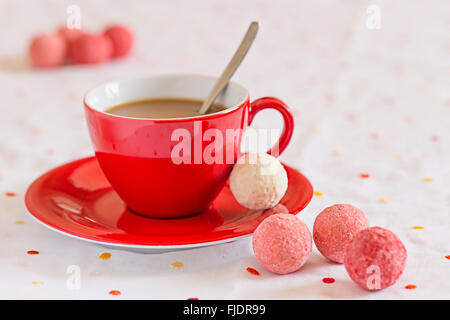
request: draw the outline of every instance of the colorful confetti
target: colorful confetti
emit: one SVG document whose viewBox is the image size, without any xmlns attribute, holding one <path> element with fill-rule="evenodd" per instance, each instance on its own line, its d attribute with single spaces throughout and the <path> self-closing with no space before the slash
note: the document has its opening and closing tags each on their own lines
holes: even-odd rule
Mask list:
<svg viewBox="0 0 450 320">
<path fill-rule="evenodd" d="M 422 226 L 413 226 L 412 228 L 417 230 L 421 230 L 425 228 Z"/>
<path fill-rule="evenodd" d="M 404 118 L 406 123 L 412 123 L 414 119 L 412 116 L 407 116 Z"/>
<path fill-rule="evenodd" d="M 198 298 L 194 297 L 190 298 L 186 299 L 188 300 L 200 300 Z"/>
<path fill-rule="evenodd" d="M 99 259 L 103 260 L 107 260 L 111 258 L 111 253 L 105 252 L 106 253 L 102 253 L 99 257 Z"/>
<path fill-rule="evenodd" d="M 415 289 L 418 287 L 415 285 L 407 285 L 406 284 L 405 289 L 411 289 L 409 290 L 414 289 Z"/>
<path fill-rule="evenodd" d="M 316 191 L 313 193 L 317 196 L 321 196 L 324 194 L 320 191 Z"/>
<path fill-rule="evenodd" d="M 177 269 L 181 269 L 185 266 L 184 265 L 182 262 L 176 261 L 171 264 L 172 268 Z"/>
<path fill-rule="evenodd" d="M 424 181 L 427 182 L 431 182 L 434 180 L 431 178 L 425 178 Z"/>
<path fill-rule="evenodd" d="M 35 285 L 42 285 L 45 284 L 41 281 L 33 281 L 32 284 Z"/>
<path fill-rule="evenodd" d="M 15 197 L 16 195 L 16 193 L 11 192 L 7 192 L 6 191 L 5 196 L 11 197 Z"/>
<path fill-rule="evenodd" d="M 362 173 L 361 172 L 360 177 L 365 179 L 370 178 L 370 174 L 366 173 Z"/>
<path fill-rule="evenodd" d="M 373 133 L 371 133 L 370 136 L 371 139 L 376 140 L 379 138 L 379 134 L 375 132 Z"/>
<path fill-rule="evenodd" d="M 259 271 L 256 270 L 256 269 L 249 267 L 246 268 L 247 272 L 253 275 L 258 276 L 260 275 Z"/>
<path fill-rule="evenodd" d="M 108 293 L 111 295 L 116 296 L 121 295 L 121 292 L 117 290 L 112 290 Z"/>
<path fill-rule="evenodd" d="M 32 132 L 33 132 L 34 135 L 40 135 L 42 132 L 43 131 L 39 128 L 33 128 Z"/>
<path fill-rule="evenodd" d="M 31 250 L 27 251 L 27 254 L 32 255 L 38 255 L 39 253 L 39 251 L 34 250 Z"/>
<path fill-rule="evenodd" d="M 341 153 L 338 151 L 332 151 L 332 155 L 337 157 L 341 156 Z"/>
<path fill-rule="evenodd" d="M 448 256 L 445 256 L 445 258 L 450 260 L 450 255 L 446 255 Z"/>
<path fill-rule="evenodd" d="M 24 221 L 15 221 L 15 224 L 22 225 L 20 224 L 24 224 Z"/>
<path fill-rule="evenodd" d="M 391 200 L 387 198 L 382 198 L 381 197 L 380 202 L 385 203 L 390 203 Z"/>
<path fill-rule="evenodd" d="M 335 282 L 335 279 L 331 277 L 324 277 L 322 280 L 323 283 L 330 284 Z"/>
</svg>

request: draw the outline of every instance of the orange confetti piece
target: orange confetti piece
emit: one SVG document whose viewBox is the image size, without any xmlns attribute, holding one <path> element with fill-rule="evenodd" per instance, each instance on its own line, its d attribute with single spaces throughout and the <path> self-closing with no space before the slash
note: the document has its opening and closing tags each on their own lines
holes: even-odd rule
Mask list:
<svg viewBox="0 0 450 320">
<path fill-rule="evenodd" d="M 41 281 L 33 281 L 32 284 L 35 285 L 42 285 L 45 284 Z"/>
<path fill-rule="evenodd" d="M 38 255 L 39 253 L 39 251 L 34 250 L 30 250 L 26 252 L 30 255 Z"/>
<path fill-rule="evenodd" d="M 11 192 L 7 192 L 6 191 L 5 196 L 11 197 L 15 197 L 17 195 L 15 193 Z"/>
<path fill-rule="evenodd" d="M 24 224 L 24 221 L 15 221 L 15 224 L 21 225 L 19 224 Z"/>
<path fill-rule="evenodd" d="M 431 178 L 425 178 L 424 181 L 427 182 L 431 182 L 434 180 Z"/>
<path fill-rule="evenodd" d="M 387 198 L 382 198 L 381 197 L 380 202 L 385 203 L 389 203 L 391 200 Z"/>
<path fill-rule="evenodd" d="M 418 287 L 415 285 L 407 285 L 406 284 L 405 289 L 415 289 Z"/>
<path fill-rule="evenodd" d="M 177 269 L 181 269 L 185 266 L 184 265 L 182 262 L 176 261 L 171 264 L 172 268 Z"/>
<path fill-rule="evenodd" d="M 397 154 L 396 156 L 395 154 L 395 159 L 399 160 L 403 160 L 403 156 L 399 154 Z"/>
<path fill-rule="evenodd" d="M 40 135 L 42 132 L 40 128 L 34 128 L 32 131 L 34 135 Z"/>
<path fill-rule="evenodd" d="M 413 226 L 412 228 L 417 230 L 421 230 L 425 228 L 422 226 Z"/>
<path fill-rule="evenodd" d="M 334 151 L 333 150 L 332 155 L 337 157 L 341 155 L 342 154 L 338 151 Z"/>
<path fill-rule="evenodd" d="M 99 259 L 103 260 L 107 260 L 111 258 L 111 253 L 105 252 L 106 253 L 102 253 L 99 257 Z"/>
<path fill-rule="evenodd" d="M 117 296 L 122 294 L 121 293 L 121 292 L 117 290 L 112 290 L 108 293 L 111 295 Z"/>
<path fill-rule="evenodd" d="M 450 260 L 450 255 L 446 255 L 448 256 L 445 256 L 445 258 Z"/>
<path fill-rule="evenodd" d="M 258 276 L 260 275 L 259 271 L 256 270 L 256 269 L 249 267 L 246 268 L 247 272 L 253 275 Z"/>
<path fill-rule="evenodd" d="M 317 196 L 322 196 L 323 194 L 324 193 L 320 191 L 316 191 L 313 193 Z"/>
<path fill-rule="evenodd" d="M 365 179 L 370 178 L 370 174 L 366 173 L 362 173 L 361 172 L 360 177 Z"/>
</svg>

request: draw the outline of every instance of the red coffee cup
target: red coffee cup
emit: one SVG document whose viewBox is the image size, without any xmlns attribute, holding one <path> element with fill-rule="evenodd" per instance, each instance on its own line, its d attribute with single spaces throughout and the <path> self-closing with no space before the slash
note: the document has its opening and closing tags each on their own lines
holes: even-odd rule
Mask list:
<svg viewBox="0 0 450 320">
<path fill-rule="evenodd" d="M 223 187 L 236 160 L 241 154 L 240 148 L 243 132 L 259 111 L 269 108 L 279 111 L 284 118 L 284 127 L 278 142 L 269 152 L 275 156 L 283 152 L 292 136 L 294 124 L 292 115 L 287 106 L 280 100 L 268 97 L 249 102 L 249 93 L 245 88 L 232 81 L 216 102 L 226 106 L 226 110 L 206 115 L 183 118 L 159 119 L 144 119 L 119 116 L 105 112 L 109 107 L 133 101 L 157 98 L 171 98 L 204 99 L 215 82 L 217 78 L 197 75 L 166 75 L 138 79 L 114 81 L 103 84 L 89 91 L 85 96 L 84 101 L 87 123 L 97 159 L 105 175 L 117 193 L 132 211 L 144 216 L 162 218 L 176 218 L 195 214 L 207 209 Z"/>
</svg>

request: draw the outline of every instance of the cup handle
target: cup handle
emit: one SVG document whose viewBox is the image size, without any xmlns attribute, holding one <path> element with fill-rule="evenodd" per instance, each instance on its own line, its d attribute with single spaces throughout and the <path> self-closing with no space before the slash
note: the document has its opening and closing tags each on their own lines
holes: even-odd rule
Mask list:
<svg viewBox="0 0 450 320">
<path fill-rule="evenodd" d="M 276 98 L 272 97 L 264 97 L 253 101 L 250 105 L 248 120 L 248 125 L 251 125 L 256 114 L 262 110 L 270 108 L 276 110 L 281 113 L 284 121 L 284 125 L 282 133 L 279 139 L 271 149 L 267 153 L 275 157 L 278 157 L 284 151 L 291 139 L 293 133 L 294 125 L 294 119 L 292 114 L 289 108 L 280 100 Z"/>
</svg>

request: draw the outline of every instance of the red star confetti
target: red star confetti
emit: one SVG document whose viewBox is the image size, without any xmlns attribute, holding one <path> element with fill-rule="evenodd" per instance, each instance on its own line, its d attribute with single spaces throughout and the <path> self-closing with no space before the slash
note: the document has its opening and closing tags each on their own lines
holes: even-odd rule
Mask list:
<svg viewBox="0 0 450 320">
<path fill-rule="evenodd" d="M 39 251 L 34 250 L 31 250 L 27 251 L 27 254 L 32 255 L 38 255 L 39 253 Z"/>
<path fill-rule="evenodd" d="M 16 193 L 11 192 L 7 192 L 6 191 L 5 196 L 11 197 L 15 197 L 16 195 Z"/>
<path fill-rule="evenodd" d="M 415 289 L 418 287 L 416 285 L 407 285 L 406 284 L 405 289 L 410 289 L 408 290 Z"/>
<path fill-rule="evenodd" d="M 376 140 L 379 138 L 379 134 L 375 132 L 373 133 L 371 133 L 370 136 L 371 139 Z"/>
<path fill-rule="evenodd" d="M 335 282 L 335 279 L 331 277 L 324 277 L 322 280 L 323 283 L 330 284 Z"/>
<path fill-rule="evenodd" d="M 198 298 L 194 297 L 190 298 L 186 299 L 188 300 L 200 300 Z"/>
<path fill-rule="evenodd" d="M 447 255 L 445 258 L 450 260 L 450 255 Z"/>
<path fill-rule="evenodd" d="M 108 293 L 111 295 L 116 296 L 121 295 L 121 292 L 117 290 L 112 290 Z"/>
<path fill-rule="evenodd" d="M 431 137 L 431 141 L 434 142 L 438 142 L 440 140 L 438 136 L 434 135 Z"/>
<path fill-rule="evenodd" d="M 256 270 L 256 269 L 249 267 L 246 268 L 247 272 L 253 275 L 258 276 L 260 275 L 259 271 Z"/>
<path fill-rule="evenodd" d="M 368 173 L 362 173 L 361 172 L 360 177 L 365 179 L 370 178 L 370 174 Z"/>
</svg>

